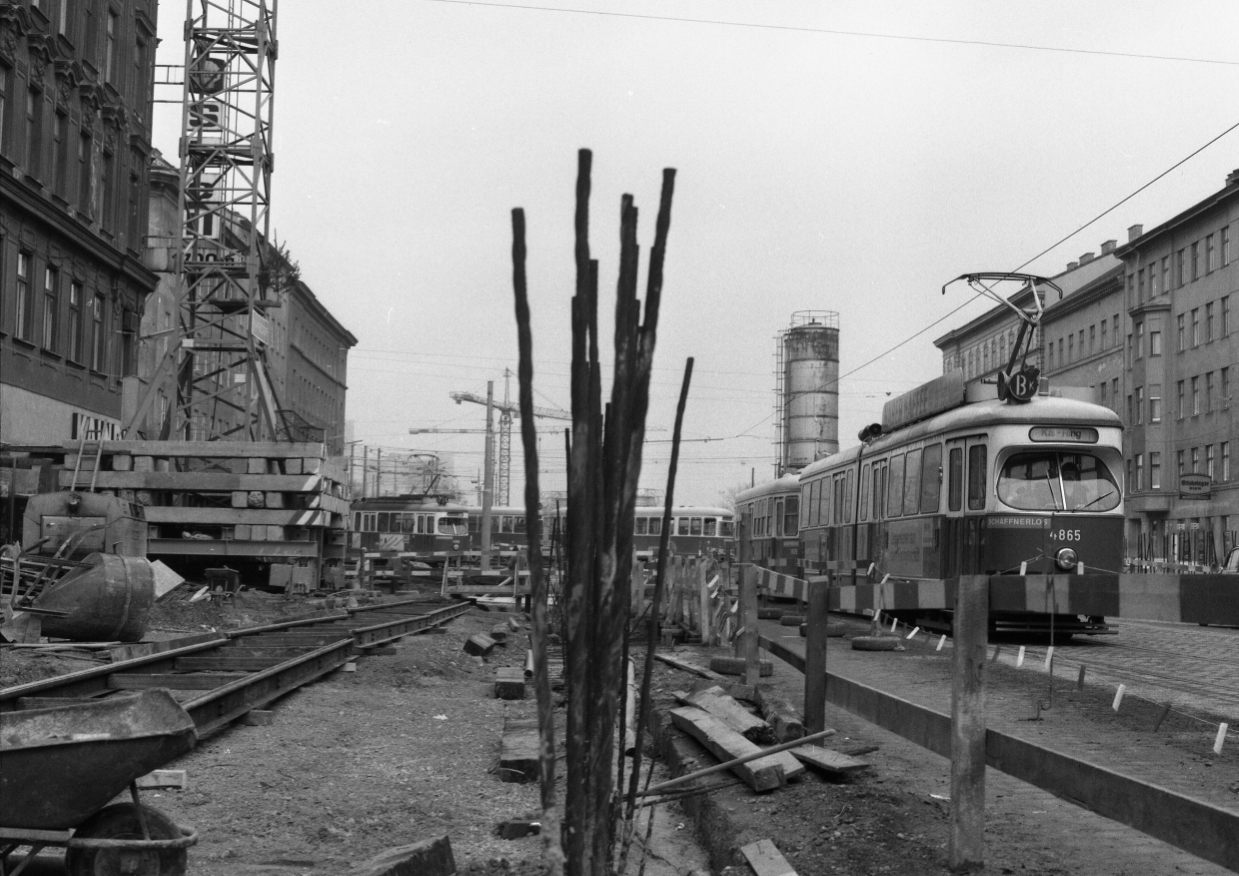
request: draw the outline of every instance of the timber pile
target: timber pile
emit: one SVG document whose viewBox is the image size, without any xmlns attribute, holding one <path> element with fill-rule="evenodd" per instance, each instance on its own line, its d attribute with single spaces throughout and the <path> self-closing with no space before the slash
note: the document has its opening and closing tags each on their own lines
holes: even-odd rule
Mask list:
<svg viewBox="0 0 1239 876">
<path fill-rule="evenodd" d="M 140 505 L 149 524 L 148 555 L 157 556 L 241 557 L 272 562 L 272 582 L 294 592 L 319 588 L 326 564 L 334 569 L 343 559 L 349 506 L 346 475 L 341 464 L 327 456 L 325 445 L 312 443 L 225 441 L 161 441 L 121 440 L 66 446 L 65 470 L 59 474 L 61 489 L 95 489 Z"/>
</svg>

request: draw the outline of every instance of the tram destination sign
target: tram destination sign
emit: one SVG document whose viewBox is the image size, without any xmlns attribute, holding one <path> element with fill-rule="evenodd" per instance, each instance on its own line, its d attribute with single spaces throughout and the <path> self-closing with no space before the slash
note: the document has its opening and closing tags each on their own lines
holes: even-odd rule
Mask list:
<svg viewBox="0 0 1239 876">
<path fill-rule="evenodd" d="M 1179 497 L 1187 499 L 1206 499 L 1210 497 L 1212 484 L 1212 479 L 1208 474 L 1200 473 L 1186 473 L 1179 476 Z"/>
<path fill-rule="evenodd" d="M 960 406 L 965 403 L 965 383 L 962 371 L 956 370 L 947 373 L 885 403 L 882 412 L 882 432 L 888 432 Z"/>
</svg>

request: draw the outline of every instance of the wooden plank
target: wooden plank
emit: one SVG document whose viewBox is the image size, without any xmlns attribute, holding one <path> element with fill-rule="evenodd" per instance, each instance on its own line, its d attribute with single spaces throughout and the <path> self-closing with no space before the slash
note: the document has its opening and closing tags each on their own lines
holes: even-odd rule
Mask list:
<svg viewBox="0 0 1239 876">
<path fill-rule="evenodd" d="M 848 775 L 869 768 L 870 764 L 839 752 L 816 745 L 804 745 L 790 750 L 790 753 L 803 763 L 809 766 L 834 775 Z"/>
<path fill-rule="evenodd" d="M 685 696 L 681 699 L 685 704 L 698 707 L 717 718 L 752 742 L 759 744 L 772 744 L 776 741 L 774 732 L 767 722 L 753 715 L 719 686 L 714 686 Z"/>
<path fill-rule="evenodd" d="M 144 509 L 147 521 L 151 523 L 215 525 L 223 526 L 244 523 L 259 525 L 296 526 L 324 526 L 330 521 L 326 512 L 309 510 L 242 509 L 164 506 L 148 506 Z"/>
<path fill-rule="evenodd" d="M 537 719 L 514 719 L 510 718 L 505 720 L 501 744 L 500 767 L 500 779 L 506 782 L 520 782 L 537 780 L 540 773 L 540 748 L 538 723 Z"/>
<path fill-rule="evenodd" d="M 325 445 L 318 443 L 292 442 L 210 441 L 171 441 L 120 440 L 103 442 L 103 452 L 105 456 L 119 453 L 137 456 L 220 458 L 254 457 L 273 458 L 307 457 L 321 459 L 326 458 Z M 75 442 L 64 445 L 65 452 L 76 453 L 79 447 Z"/>
<path fill-rule="evenodd" d="M 728 680 L 725 676 L 687 661 L 661 654 L 655 654 L 655 659 L 667 665 L 711 680 L 724 682 Z"/>
<path fill-rule="evenodd" d="M 179 770 L 159 769 L 137 778 L 136 782 L 139 789 L 179 789 L 184 790 L 188 787 L 186 770 Z"/>
<path fill-rule="evenodd" d="M 388 849 L 348 871 L 343 876 L 453 876 L 458 872 L 451 848 L 449 835 Z"/>
<path fill-rule="evenodd" d="M 951 797 L 948 863 L 952 870 L 983 866 L 984 854 L 986 745 L 986 730 L 984 677 L 988 639 L 989 583 L 987 576 L 960 577 L 953 620 L 954 654 L 952 697 L 951 772 Z"/>
<path fill-rule="evenodd" d="M 97 474 L 96 484 L 99 489 L 133 489 L 214 492 L 248 491 L 299 492 L 317 493 L 324 486 L 320 475 L 242 474 L 214 471 L 177 472 L 102 471 Z M 73 471 L 60 471 L 60 485 L 66 489 L 72 481 Z"/>
<path fill-rule="evenodd" d="M 488 654 L 494 649 L 497 644 L 495 640 L 486 635 L 481 634 L 477 634 L 466 640 L 463 650 L 468 654 L 475 656 L 483 656 Z"/>
<path fill-rule="evenodd" d="M 517 700 L 524 699 L 526 694 L 526 682 L 523 667 L 497 667 L 495 675 L 494 691 L 497 698 L 508 700 Z"/>
<path fill-rule="evenodd" d="M 804 737 L 807 733 L 799 713 L 790 701 L 770 691 L 759 689 L 757 694 L 760 708 L 764 718 L 770 725 L 778 742 L 790 741 Z"/>
<path fill-rule="evenodd" d="M 806 667 L 804 673 L 804 726 L 809 733 L 825 730 L 827 637 L 829 590 L 824 582 L 809 586 L 809 615 L 805 651 Z"/>
<path fill-rule="evenodd" d="M 752 869 L 754 876 L 797 876 L 795 869 L 788 863 L 771 840 L 764 839 L 741 847 L 740 851 Z"/>
<path fill-rule="evenodd" d="M 723 762 L 758 752 L 760 748 L 717 719 L 695 707 L 684 707 L 671 710 L 670 715 L 675 726 L 698 741 Z M 755 791 L 767 791 L 782 786 L 788 778 L 803 774 L 805 768 L 795 759 L 782 753 L 759 758 L 736 766 L 731 770 Z"/>
<path fill-rule="evenodd" d="M 230 673 L 187 672 L 183 673 L 138 673 L 115 673 L 108 678 L 108 688 L 118 690 L 139 690 L 155 688 L 165 688 L 173 690 L 210 690 L 243 678 L 244 674 Z"/>
</svg>

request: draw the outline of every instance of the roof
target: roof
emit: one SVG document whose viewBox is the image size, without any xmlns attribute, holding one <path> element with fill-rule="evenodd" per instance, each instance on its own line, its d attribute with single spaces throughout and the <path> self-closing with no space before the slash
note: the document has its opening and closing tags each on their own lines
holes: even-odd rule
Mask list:
<svg viewBox="0 0 1239 876">
<path fill-rule="evenodd" d="M 1115 254 L 1121 258 L 1155 243 L 1160 238 L 1197 218 L 1202 214 L 1222 205 L 1231 199 L 1239 196 L 1239 173 L 1232 173 L 1228 178 L 1225 186 L 1175 216 L 1116 249 Z"/>
<path fill-rule="evenodd" d="M 799 493 L 799 473 L 785 475 L 781 477 L 750 488 L 737 494 L 735 500 L 738 504 L 771 495 L 787 493 Z"/>
</svg>

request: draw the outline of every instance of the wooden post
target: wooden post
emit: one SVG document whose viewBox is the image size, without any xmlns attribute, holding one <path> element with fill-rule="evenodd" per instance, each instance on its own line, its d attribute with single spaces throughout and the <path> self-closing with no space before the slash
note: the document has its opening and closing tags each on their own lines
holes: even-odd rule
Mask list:
<svg viewBox="0 0 1239 876">
<path fill-rule="evenodd" d="M 984 857 L 985 789 L 985 742 L 986 738 L 984 676 L 988 626 L 988 576 L 961 576 L 957 586 L 954 619 L 954 655 L 952 705 L 951 775 L 951 820 L 948 864 L 952 870 L 964 870 L 982 866 Z"/>
<path fill-rule="evenodd" d="M 827 628 L 828 618 L 828 589 L 825 581 L 808 584 L 808 626 L 806 640 L 804 709 L 805 713 L 805 728 L 811 734 L 825 730 Z"/>
<path fill-rule="evenodd" d="M 744 629 L 742 648 L 745 661 L 745 685 L 758 685 L 760 672 L 757 621 L 757 596 L 756 577 L 750 564 L 749 528 L 751 524 L 750 514 L 742 511 L 740 521 L 739 595 L 740 601 L 740 623 Z"/>
<path fill-rule="evenodd" d="M 705 570 L 704 562 L 699 557 L 695 563 L 695 569 L 700 597 L 700 608 L 699 627 L 702 646 L 713 645 L 713 640 L 710 621 L 711 615 L 711 603 Z"/>
</svg>

